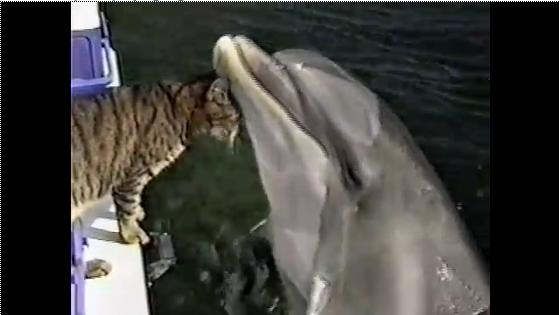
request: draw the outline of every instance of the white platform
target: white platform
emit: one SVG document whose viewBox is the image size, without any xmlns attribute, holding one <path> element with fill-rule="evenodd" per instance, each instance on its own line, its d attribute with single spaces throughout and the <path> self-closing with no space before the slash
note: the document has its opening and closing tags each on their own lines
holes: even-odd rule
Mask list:
<svg viewBox="0 0 559 315">
<path fill-rule="evenodd" d="M 118 229 L 111 198 L 106 198 L 88 213 L 84 219 L 85 227 L 85 235 L 88 239 L 89 246 L 85 247 L 84 254 L 86 261 L 97 258 L 107 260 L 112 266 L 112 272 L 107 277 L 86 280 L 85 293 L 85 314 L 90 315 L 149 315 L 147 288 L 142 250 L 140 246 L 121 243 L 118 233 Z"/>
<path fill-rule="evenodd" d="M 101 20 L 99 14 L 99 7 L 98 2 L 71 2 L 71 31 L 84 30 L 88 30 L 98 28 L 101 26 Z"/>
</svg>

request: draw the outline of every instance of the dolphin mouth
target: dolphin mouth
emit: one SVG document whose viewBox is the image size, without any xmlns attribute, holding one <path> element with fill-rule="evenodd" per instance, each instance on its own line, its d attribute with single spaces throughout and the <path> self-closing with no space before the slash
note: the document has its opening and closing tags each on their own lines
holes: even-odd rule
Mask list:
<svg viewBox="0 0 559 315">
<path fill-rule="evenodd" d="M 300 91 L 287 70 L 287 66 L 271 55 L 266 52 L 252 40 L 242 35 L 223 35 L 216 43 L 213 50 L 213 66 L 219 76 L 227 78 L 232 81 L 232 85 L 241 86 L 244 80 L 244 87 L 265 95 L 271 99 L 267 104 L 286 114 L 297 127 L 324 148 L 320 140 L 315 136 L 305 120 L 305 115 L 302 111 L 303 106 L 300 106 L 303 102 Z M 230 76 L 233 72 L 239 76 Z M 238 93 L 246 93 L 239 90 Z"/>
<path fill-rule="evenodd" d="M 231 58 L 244 71 L 243 75 L 255 84 L 255 88 L 260 89 L 274 99 L 275 97 L 272 92 L 263 85 L 258 77 L 258 71 L 262 72 L 266 65 L 274 64 L 274 59 L 251 40 L 244 36 L 240 35 L 235 36 L 227 35 L 223 35 L 215 44 L 213 52 L 213 66 L 219 76 L 227 78 L 231 68 Z"/>
<path fill-rule="evenodd" d="M 229 64 L 227 66 L 225 59 L 234 55 L 247 73 L 252 81 L 260 88 L 264 90 L 272 96 L 273 92 L 263 85 L 261 78 L 263 71 L 269 70 L 273 67 L 280 71 L 284 66 L 263 50 L 255 43 L 250 39 L 241 35 L 234 36 L 228 35 L 223 35 L 215 44 L 213 52 L 213 66 L 218 75 L 225 77 L 228 71 Z M 271 72 L 277 76 L 285 75 Z"/>
</svg>

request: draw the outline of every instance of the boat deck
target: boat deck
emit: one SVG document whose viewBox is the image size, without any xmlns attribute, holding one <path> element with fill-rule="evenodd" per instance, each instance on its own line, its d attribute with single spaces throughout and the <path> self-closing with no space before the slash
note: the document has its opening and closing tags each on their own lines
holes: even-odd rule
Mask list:
<svg viewBox="0 0 559 315">
<path fill-rule="evenodd" d="M 105 198 L 83 218 L 85 228 L 84 233 L 88 240 L 88 245 L 83 252 L 86 261 L 94 258 L 103 259 L 111 263 L 112 271 L 108 276 L 101 278 L 86 280 L 85 293 L 85 315 L 149 315 L 147 287 L 142 249 L 139 245 L 122 244 L 120 240 L 114 207 L 110 198 Z"/>
</svg>

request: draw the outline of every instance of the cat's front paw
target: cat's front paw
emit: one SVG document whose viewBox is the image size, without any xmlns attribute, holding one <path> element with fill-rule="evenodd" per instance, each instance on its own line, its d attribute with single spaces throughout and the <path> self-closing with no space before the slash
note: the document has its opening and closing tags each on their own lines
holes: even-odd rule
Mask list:
<svg viewBox="0 0 559 315">
<path fill-rule="evenodd" d="M 148 235 L 139 225 L 138 221 L 134 220 L 119 220 L 119 232 L 122 239 L 125 243 L 132 244 L 141 243 L 139 244 L 144 245 L 150 242 L 150 239 Z"/>
<path fill-rule="evenodd" d="M 111 272 L 112 268 L 111 264 L 104 260 L 100 259 L 92 259 L 94 260 L 87 261 L 86 264 L 86 279 L 91 279 L 103 277 L 107 276 L 110 272 Z"/>
</svg>

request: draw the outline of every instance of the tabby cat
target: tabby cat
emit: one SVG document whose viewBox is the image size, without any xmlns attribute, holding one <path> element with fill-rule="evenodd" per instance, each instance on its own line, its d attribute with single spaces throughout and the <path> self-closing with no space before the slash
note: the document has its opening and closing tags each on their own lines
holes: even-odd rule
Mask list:
<svg viewBox="0 0 559 315">
<path fill-rule="evenodd" d="M 115 205 L 120 235 L 124 242 L 145 244 L 149 242 L 149 237 L 139 224 L 146 216 L 141 204 L 141 193 L 148 182 L 174 161 L 184 151 L 190 148 L 193 138 L 200 135 L 209 135 L 221 141 L 225 141 L 232 145 L 239 130 L 239 113 L 232 104 L 226 80 L 219 79 L 212 73 L 187 84 L 175 82 L 162 82 L 154 84 L 115 88 L 106 93 L 87 98 L 73 98 L 71 113 L 71 221 L 78 219 L 91 204 L 111 193 Z M 93 277 L 108 273 L 111 268 L 102 261 L 88 265 L 88 274 Z"/>
</svg>

